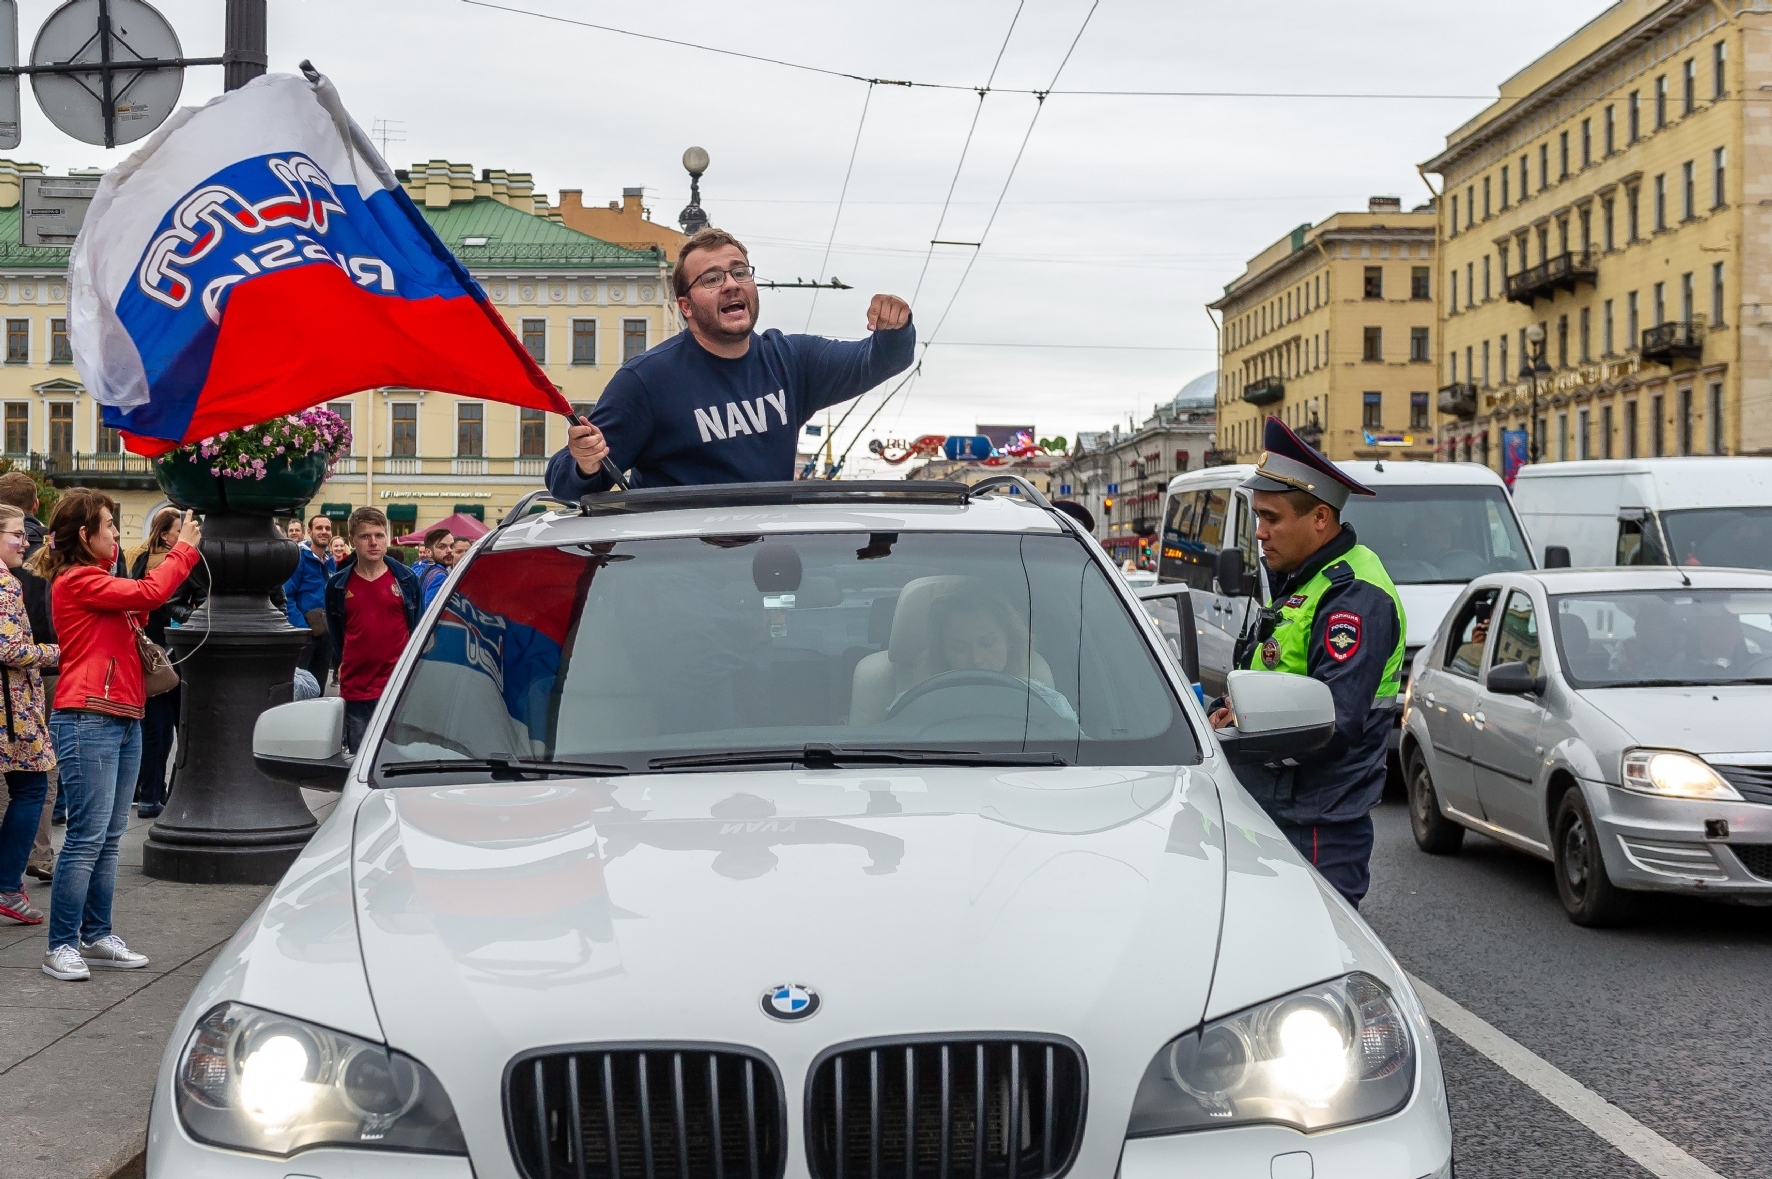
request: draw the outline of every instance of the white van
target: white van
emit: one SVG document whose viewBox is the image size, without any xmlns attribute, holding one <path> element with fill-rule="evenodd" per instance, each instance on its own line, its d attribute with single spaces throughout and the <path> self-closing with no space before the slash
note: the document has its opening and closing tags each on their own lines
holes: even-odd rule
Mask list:
<svg viewBox="0 0 1772 1179">
<path fill-rule="evenodd" d="M 1350 476 L 1378 492 L 1376 498 L 1354 496 L 1341 517 L 1382 560 L 1398 588 L 1407 618 L 1405 678 L 1416 650 L 1430 639 L 1468 581 L 1484 574 L 1534 568 L 1534 560 L 1502 480 L 1484 465 L 1465 463 L 1380 461 L 1339 463 Z M 1169 486 L 1163 510 L 1159 552 L 1159 582 L 1186 582 L 1194 592 L 1201 684 L 1208 696 L 1222 693 L 1237 639 L 1252 614 L 1267 597 L 1249 494 L 1237 486 L 1256 470 L 1251 464 L 1207 468 L 1174 477 Z"/>
<path fill-rule="evenodd" d="M 1772 569 L 1772 458 L 1707 456 L 1614 460 L 1584 460 L 1528 466 L 1518 472 L 1514 489 L 1515 504 L 1544 565 L 1567 563 L 1579 567 L 1682 564 Z"/>
</svg>

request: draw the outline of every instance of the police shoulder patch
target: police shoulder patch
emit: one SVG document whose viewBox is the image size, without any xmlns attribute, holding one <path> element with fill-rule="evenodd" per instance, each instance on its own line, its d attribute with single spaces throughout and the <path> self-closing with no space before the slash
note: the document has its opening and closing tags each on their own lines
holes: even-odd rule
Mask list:
<svg viewBox="0 0 1772 1179">
<path fill-rule="evenodd" d="M 1356 654 L 1360 646 L 1362 634 L 1362 621 L 1359 615 L 1350 611 L 1341 610 L 1331 613 L 1327 620 L 1324 639 L 1327 653 L 1338 662 L 1345 662 Z"/>
</svg>

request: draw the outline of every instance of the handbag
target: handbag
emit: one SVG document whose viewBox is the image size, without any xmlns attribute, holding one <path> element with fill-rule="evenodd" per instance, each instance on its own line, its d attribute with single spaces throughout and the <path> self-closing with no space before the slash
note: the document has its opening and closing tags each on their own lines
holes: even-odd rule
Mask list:
<svg viewBox="0 0 1772 1179">
<path fill-rule="evenodd" d="M 170 691 L 179 685 L 180 677 L 165 650 L 150 638 L 131 614 L 129 620 L 135 636 L 138 653 L 141 661 L 145 696 L 150 698 Z"/>
<path fill-rule="evenodd" d="M 317 640 L 329 638 L 329 629 L 324 609 L 317 608 L 305 611 L 304 618 L 312 632 L 312 639 Z"/>
</svg>

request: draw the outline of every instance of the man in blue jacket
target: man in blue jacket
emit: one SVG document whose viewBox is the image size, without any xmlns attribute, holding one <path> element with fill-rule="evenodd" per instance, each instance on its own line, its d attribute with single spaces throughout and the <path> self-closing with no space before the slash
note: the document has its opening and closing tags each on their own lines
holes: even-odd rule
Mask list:
<svg viewBox="0 0 1772 1179">
<path fill-rule="evenodd" d="M 329 552 L 332 535 L 332 521 L 324 515 L 314 515 L 308 523 L 308 543 L 297 544 L 298 561 L 296 570 L 284 584 L 286 615 L 292 626 L 311 629 L 314 633 L 298 659 L 298 666 L 309 670 L 324 689 L 332 662 L 332 649 L 326 633 L 324 592 L 326 581 L 336 569 Z"/>
<path fill-rule="evenodd" d="M 706 229 L 690 238 L 681 249 L 672 281 L 687 329 L 626 363 L 611 379 L 585 425 L 570 426 L 567 446 L 550 459 L 546 482 L 551 493 L 570 502 L 610 486 L 600 466 L 608 456 L 636 487 L 791 480 L 800 430 L 817 411 L 862 393 L 910 366 L 916 342 L 909 305 L 893 295 L 874 295 L 867 314 L 868 339 L 851 341 L 755 330 L 759 305 L 757 286 L 744 246 L 724 230 Z"/>
</svg>

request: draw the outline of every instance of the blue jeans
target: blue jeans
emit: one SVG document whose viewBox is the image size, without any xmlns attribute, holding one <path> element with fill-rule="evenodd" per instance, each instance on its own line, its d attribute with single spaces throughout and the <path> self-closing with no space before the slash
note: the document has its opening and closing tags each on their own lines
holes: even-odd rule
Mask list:
<svg viewBox="0 0 1772 1179">
<path fill-rule="evenodd" d="M 127 824 L 142 757 L 142 728 L 140 721 L 87 711 L 55 710 L 50 717 L 50 734 L 58 757 L 61 796 L 67 799 L 69 818 L 52 885 L 48 944 L 50 948 L 94 942 L 111 933 L 111 914 L 120 839 Z"/>
<path fill-rule="evenodd" d="M 46 771 L 5 771 L 8 800 L 4 815 L 0 820 L 0 893 L 21 891 L 23 873 L 34 842 L 36 830 L 47 793 L 48 775 Z"/>
</svg>

